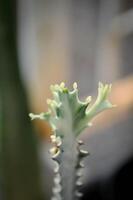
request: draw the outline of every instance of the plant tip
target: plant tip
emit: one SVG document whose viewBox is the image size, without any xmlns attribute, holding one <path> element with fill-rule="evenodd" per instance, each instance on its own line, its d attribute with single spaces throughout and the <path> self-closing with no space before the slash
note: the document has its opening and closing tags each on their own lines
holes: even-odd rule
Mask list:
<svg viewBox="0 0 133 200">
<path fill-rule="evenodd" d="M 77 88 L 77 83 L 75 81 L 73 84 L 73 89 L 76 90 Z"/>
</svg>

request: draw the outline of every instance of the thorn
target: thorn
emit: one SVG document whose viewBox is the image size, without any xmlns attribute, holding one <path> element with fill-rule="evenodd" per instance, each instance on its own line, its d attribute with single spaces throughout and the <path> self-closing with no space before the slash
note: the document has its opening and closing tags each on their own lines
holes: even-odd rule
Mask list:
<svg viewBox="0 0 133 200">
<path fill-rule="evenodd" d="M 83 162 L 81 161 L 80 160 L 79 165 L 82 169 L 83 168 L 85 167 Z"/>
<path fill-rule="evenodd" d="M 57 135 L 56 140 L 57 147 L 60 147 L 62 143 L 60 136 L 58 136 Z"/>
<path fill-rule="evenodd" d="M 80 192 L 76 191 L 75 194 L 76 197 L 82 197 L 84 195 Z"/>
<path fill-rule="evenodd" d="M 55 136 L 57 135 L 53 134 L 50 136 L 52 142 L 56 144 L 57 147 L 60 147 L 62 143 L 60 136 Z"/>
<path fill-rule="evenodd" d="M 32 120 L 33 120 L 37 117 L 32 113 L 30 113 L 29 116 L 31 119 Z"/>
<path fill-rule="evenodd" d="M 82 140 L 78 140 L 78 144 L 81 145 L 85 144 L 84 143 Z"/>
<path fill-rule="evenodd" d="M 56 186 L 52 189 L 52 190 L 54 194 L 56 194 L 60 193 L 62 189 L 60 185 Z"/>
<path fill-rule="evenodd" d="M 30 113 L 29 116 L 31 119 L 31 120 L 38 119 L 44 120 L 44 115 L 45 113 L 36 114 Z"/>
<path fill-rule="evenodd" d="M 112 84 L 109 84 L 109 88 L 111 91 L 112 85 Z"/>
<path fill-rule="evenodd" d="M 103 87 L 103 83 L 99 82 L 99 88 L 102 88 Z"/>
<path fill-rule="evenodd" d="M 52 159 L 58 163 L 59 165 L 61 162 L 61 155 L 59 150 L 59 153 L 52 157 Z"/>
<path fill-rule="evenodd" d="M 60 152 L 58 148 L 56 147 L 52 147 L 49 151 L 52 156 L 52 158 L 56 157 Z"/>
<path fill-rule="evenodd" d="M 60 174 L 56 174 L 56 176 L 54 178 L 54 182 L 55 184 L 59 184 L 61 182 L 61 178 Z"/>
<path fill-rule="evenodd" d="M 89 95 L 86 99 L 87 103 L 90 103 L 92 101 L 92 97 L 90 96 Z"/>
<path fill-rule="evenodd" d="M 61 82 L 60 86 L 63 90 L 65 86 L 65 83 L 63 82 Z"/>
<path fill-rule="evenodd" d="M 80 149 L 79 152 L 79 156 L 81 157 L 85 157 L 89 155 L 89 152 L 85 150 Z"/>
<path fill-rule="evenodd" d="M 75 81 L 73 84 L 73 89 L 76 90 L 77 88 L 77 83 Z"/>
<path fill-rule="evenodd" d="M 82 158 L 79 157 L 79 160 L 75 167 L 77 170 L 80 169 L 84 168 L 85 167 L 83 162 Z"/>
<path fill-rule="evenodd" d="M 79 180 L 77 181 L 76 182 L 77 187 L 78 186 L 82 186 L 84 184 Z"/>
<path fill-rule="evenodd" d="M 59 166 L 58 162 L 55 162 L 56 165 L 54 169 L 54 173 L 57 174 L 59 173 L 60 166 Z"/>
<path fill-rule="evenodd" d="M 81 169 L 77 169 L 76 175 L 78 176 L 76 177 L 81 177 L 82 175 L 82 170 Z"/>
<path fill-rule="evenodd" d="M 50 137 L 52 142 L 55 143 L 56 141 L 56 137 L 53 133 Z"/>
</svg>

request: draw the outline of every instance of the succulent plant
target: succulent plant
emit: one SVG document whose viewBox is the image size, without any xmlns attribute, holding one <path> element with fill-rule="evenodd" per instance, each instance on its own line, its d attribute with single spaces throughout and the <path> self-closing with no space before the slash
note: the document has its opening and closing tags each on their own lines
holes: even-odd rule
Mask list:
<svg viewBox="0 0 133 200">
<path fill-rule="evenodd" d="M 58 84 L 50 86 L 53 96 L 53 100 L 49 99 L 48 98 L 47 102 L 49 106 L 48 112 L 37 115 L 30 113 L 29 115 L 33 121 L 33 119 L 39 119 L 48 121 L 52 129 L 51 141 L 54 145 L 50 150 L 52 158 L 55 162 L 55 175 L 54 180 L 53 195 L 52 200 L 77 200 L 81 198 L 82 194 L 80 191 L 80 188 L 82 184 L 81 178 L 82 176 L 83 160 L 89 153 L 86 151 L 81 149 L 82 141 L 78 140 L 78 137 L 84 129 L 92 125 L 91 120 L 99 113 L 107 109 L 114 107 L 107 98 L 111 90 L 111 85 L 99 83 L 98 94 L 96 101 L 91 106 L 91 96 L 87 97 L 85 101 L 83 102 L 79 100 L 78 95 L 77 83 L 73 83 L 73 90 L 71 91 L 67 88 L 63 82 L 59 86 Z"/>
</svg>

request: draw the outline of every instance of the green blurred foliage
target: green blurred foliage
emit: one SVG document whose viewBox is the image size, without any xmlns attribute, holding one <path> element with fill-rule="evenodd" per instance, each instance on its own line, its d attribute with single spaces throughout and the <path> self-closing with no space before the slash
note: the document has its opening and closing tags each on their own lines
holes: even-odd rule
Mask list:
<svg viewBox="0 0 133 200">
<path fill-rule="evenodd" d="M 39 167 L 39 162 L 37 154 L 37 140 L 30 124 L 31 123 L 28 117 L 28 111 L 26 102 L 26 98 L 23 86 L 22 87 L 21 79 L 19 74 L 16 45 L 16 2 L 8 0 L 0 0 L 0 146 L 0 179 L 1 183 L 0 194 L 2 190 L 2 200 L 43 200 L 43 193 L 41 187 L 41 183 Z"/>
</svg>

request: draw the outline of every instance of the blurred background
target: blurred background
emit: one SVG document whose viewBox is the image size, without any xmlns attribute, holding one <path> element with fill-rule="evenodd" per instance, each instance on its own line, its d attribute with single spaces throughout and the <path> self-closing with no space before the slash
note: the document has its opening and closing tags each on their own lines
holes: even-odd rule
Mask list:
<svg viewBox="0 0 133 200">
<path fill-rule="evenodd" d="M 109 83 L 113 83 L 113 86 L 110 98 L 113 103 L 119 106 L 115 109 L 107 111 L 96 118 L 93 122 L 94 126 L 83 133 L 81 138 L 85 143 L 85 147 L 91 154 L 85 161 L 84 184 L 83 190 L 84 194 L 83 200 L 87 199 L 96 200 L 94 199 L 105 200 L 132 199 L 133 161 L 133 54 L 133 0 L 15 0 L 0 0 L 0 200 L 48 200 L 51 196 L 51 192 L 53 173 L 53 163 L 49 157 L 48 150 L 50 146 L 49 136 L 51 131 L 48 124 L 39 121 L 31 122 L 28 116 L 28 112 L 39 113 L 47 110 L 46 99 L 50 97 L 49 85 L 63 81 L 71 88 L 72 83 L 76 81 L 78 84 L 81 100 L 90 95 L 96 97 L 97 93 L 98 82 Z"/>
</svg>

